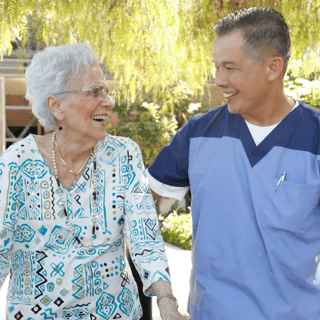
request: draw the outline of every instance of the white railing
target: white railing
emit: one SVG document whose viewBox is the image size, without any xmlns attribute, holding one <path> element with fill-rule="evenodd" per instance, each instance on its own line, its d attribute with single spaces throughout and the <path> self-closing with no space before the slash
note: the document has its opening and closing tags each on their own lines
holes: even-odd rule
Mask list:
<svg viewBox="0 0 320 320">
<path fill-rule="evenodd" d="M 5 115 L 6 117 L 5 110 L 5 79 L 4 77 L 0 77 L 0 154 L 3 153 L 6 148 L 6 124 Z"/>
</svg>

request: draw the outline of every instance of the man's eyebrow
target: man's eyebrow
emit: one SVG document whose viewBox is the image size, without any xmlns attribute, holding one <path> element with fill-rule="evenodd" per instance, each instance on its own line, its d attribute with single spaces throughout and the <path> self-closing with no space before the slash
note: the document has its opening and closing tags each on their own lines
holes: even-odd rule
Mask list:
<svg viewBox="0 0 320 320">
<path fill-rule="evenodd" d="M 234 64 L 232 65 L 237 64 L 235 62 L 231 61 L 223 61 L 222 64 Z M 214 59 L 213 62 L 214 63 L 215 63 Z"/>
</svg>

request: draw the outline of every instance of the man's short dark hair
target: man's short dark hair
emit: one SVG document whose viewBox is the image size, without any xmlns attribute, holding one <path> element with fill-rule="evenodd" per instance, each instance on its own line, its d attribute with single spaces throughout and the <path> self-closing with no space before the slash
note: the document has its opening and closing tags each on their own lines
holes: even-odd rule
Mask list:
<svg viewBox="0 0 320 320">
<path fill-rule="evenodd" d="M 281 57 L 284 62 L 283 75 L 286 72 L 291 54 L 291 42 L 288 27 L 283 16 L 278 12 L 270 8 L 256 7 L 237 11 L 219 20 L 217 24 L 215 25 L 214 30 L 218 36 L 224 36 L 238 30 L 241 30 L 246 46 L 245 50 L 249 50 L 255 60 L 262 62 L 270 55 L 276 55 Z"/>
</svg>

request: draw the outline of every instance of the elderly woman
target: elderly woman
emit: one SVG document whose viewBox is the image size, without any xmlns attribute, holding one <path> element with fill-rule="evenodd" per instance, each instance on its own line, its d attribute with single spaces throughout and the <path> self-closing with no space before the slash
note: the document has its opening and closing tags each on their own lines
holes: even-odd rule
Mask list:
<svg viewBox="0 0 320 320">
<path fill-rule="evenodd" d="M 158 228 L 157 216 L 145 172 L 140 150 L 137 144 L 128 138 L 106 135 L 106 122 L 114 103 L 94 52 L 88 44 L 69 44 L 56 47 L 50 47 L 35 55 L 26 73 L 27 98 L 40 122 L 49 133 L 43 136 L 30 136 L 11 146 L 0 158 L 0 287 L 10 271 L 11 277 L 7 298 L 7 320 L 66 319 L 139 319 L 142 315 L 136 284 L 126 264 L 125 253 L 125 242 L 142 280 L 144 293 L 148 296 L 156 295 L 162 319 L 184 319 L 177 310 L 175 298 L 172 294 L 166 254 L 162 238 Z"/>
</svg>

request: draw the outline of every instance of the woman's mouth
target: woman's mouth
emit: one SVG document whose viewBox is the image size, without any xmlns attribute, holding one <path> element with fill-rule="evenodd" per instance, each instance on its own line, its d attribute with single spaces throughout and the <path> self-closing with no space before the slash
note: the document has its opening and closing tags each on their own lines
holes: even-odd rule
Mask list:
<svg viewBox="0 0 320 320">
<path fill-rule="evenodd" d="M 94 116 L 91 118 L 95 121 L 99 122 L 106 121 L 108 117 L 109 116 L 104 115 L 106 116 Z"/>
</svg>

